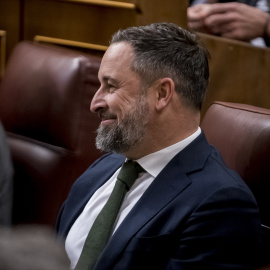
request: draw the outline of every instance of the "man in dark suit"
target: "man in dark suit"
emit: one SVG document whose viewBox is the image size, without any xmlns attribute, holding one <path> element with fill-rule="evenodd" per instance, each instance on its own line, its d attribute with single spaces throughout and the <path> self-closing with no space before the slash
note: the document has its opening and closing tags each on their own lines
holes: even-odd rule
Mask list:
<svg viewBox="0 0 270 270">
<path fill-rule="evenodd" d="M 0 120 L 0 226 L 8 227 L 11 225 L 12 213 L 13 188 L 13 167 L 9 149 L 4 128 Z"/>
<path fill-rule="evenodd" d="M 98 76 L 101 84 L 91 103 L 91 111 L 100 115 L 101 123 L 97 131 L 96 146 L 107 153 L 88 168 L 84 174 L 75 182 L 59 216 L 58 227 L 58 234 L 65 238 L 66 251 L 71 261 L 71 268 L 75 267 L 80 257 L 86 237 L 95 219 L 110 195 L 121 167 L 126 159 L 137 161 L 145 171 L 141 173 L 125 197 L 114 225 L 111 236 L 93 269 L 113 269 L 118 270 L 137 269 L 251 269 L 260 245 L 260 221 L 258 208 L 253 195 L 240 177 L 234 172 L 228 169 L 216 149 L 209 145 L 199 126 L 200 120 L 200 110 L 209 79 L 208 53 L 196 36 L 173 24 L 165 23 L 159 23 L 146 26 L 129 28 L 118 32 L 113 36 L 111 43 L 102 60 Z"/>
<path fill-rule="evenodd" d="M 188 27 L 193 30 L 210 34 L 218 35 L 222 37 L 238 40 L 250 42 L 254 45 L 259 46 L 270 46 L 270 17 L 269 13 L 270 9 L 270 0 L 239 0 L 235 1 L 229 0 L 195 0 L 191 2 L 192 6 L 188 8 Z"/>
</svg>

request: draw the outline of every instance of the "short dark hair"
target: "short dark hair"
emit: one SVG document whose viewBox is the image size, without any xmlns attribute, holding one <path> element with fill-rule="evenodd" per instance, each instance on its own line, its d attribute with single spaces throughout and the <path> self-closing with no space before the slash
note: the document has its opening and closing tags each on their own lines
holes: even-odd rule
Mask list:
<svg viewBox="0 0 270 270">
<path fill-rule="evenodd" d="M 135 55 L 131 68 L 140 75 L 143 83 L 150 85 L 160 78 L 169 77 L 174 81 L 177 93 L 184 100 L 185 104 L 193 107 L 197 109 L 201 109 L 209 79 L 209 68 L 208 64 L 209 54 L 200 39 L 194 34 L 172 23 L 154 23 L 149 25 L 136 27 L 131 27 L 124 30 L 120 30 L 113 35 L 110 44 L 121 42 L 126 42 L 130 44 L 134 50 Z"/>
</svg>

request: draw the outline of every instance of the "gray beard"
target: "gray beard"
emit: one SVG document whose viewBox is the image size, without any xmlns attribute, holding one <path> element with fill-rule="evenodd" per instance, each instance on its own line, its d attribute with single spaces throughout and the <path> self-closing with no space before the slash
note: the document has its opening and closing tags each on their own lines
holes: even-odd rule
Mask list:
<svg viewBox="0 0 270 270">
<path fill-rule="evenodd" d="M 113 151 L 119 153 L 124 153 L 128 151 L 138 143 L 143 137 L 146 131 L 147 123 L 148 123 L 149 107 L 145 96 L 143 95 L 136 99 L 134 111 L 128 113 L 119 124 L 115 123 L 111 124 L 107 126 L 100 126 L 97 130 L 96 145 L 97 149 L 107 152 Z"/>
</svg>

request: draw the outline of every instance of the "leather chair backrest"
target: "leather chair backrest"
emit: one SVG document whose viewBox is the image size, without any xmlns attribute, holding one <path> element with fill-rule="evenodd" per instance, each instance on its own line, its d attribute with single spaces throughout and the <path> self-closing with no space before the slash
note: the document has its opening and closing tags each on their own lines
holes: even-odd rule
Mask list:
<svg viewBox="0 0 270 270">
<path fill-rule="evenodd" d="M 97 75 L 101 59 L 96 57 L 65 49 L 61 47 L 45 45 L 24 41 L 16 46 L 8 62 L 5 74 L 1 82 L 0 95 L 0 118 L 6 131 L 15 170 L 14 185 L 14 192 L 13 223 L 39 223 L 53 225 L 60 207 L 66 197 L 71 185 L 82 172 L 101 154 L 95 147 L 95 131 L 99 123 L 98 117 L 89 111 L 90 102 L 99 86 Z"/>
<path fill-rule="evenodd" d="M 263 264 L 270 263 L 270 110 L 249 105 L 225 102 L 214 102 L 208 109 L 202 121 L 201 126 L 210 144 L 214 145 L 221 153 L 226 164 L 240 175 L 250 188 L 254 195 L 258 203 L 261 213 L 263 240 L 263 252 L 262 256 Z"/>
<path fill-rule="evenodd" d="M 262 214 L 262 223 L 270 227 L 270 110 L 249 105 L 224 102 L 215 102 L 208 109 L 202 121 L 201 126 L 209 142 L 218 148 L 222 155 L 226 164 L 232 169 L 238 172 L 254 193 L 260 207 Z"/>
</svg>

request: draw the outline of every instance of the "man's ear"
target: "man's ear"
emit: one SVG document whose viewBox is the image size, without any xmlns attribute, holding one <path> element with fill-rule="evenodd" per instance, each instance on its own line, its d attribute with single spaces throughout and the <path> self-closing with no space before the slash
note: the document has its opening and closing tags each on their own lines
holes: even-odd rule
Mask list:
<svg viewBox="0 0 270 270">
<path fill-rule="evenodd" d="M 175 91 L 175 86 L 174 81 L 170 78 L 166 78 L 163 78 L 160 80 L 156 90 L 157 91 L 156 110 L 159 111 L 163 110 L 171 101 Z"/>
</svg>

